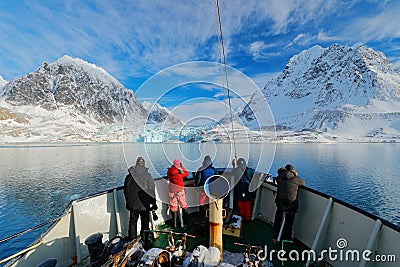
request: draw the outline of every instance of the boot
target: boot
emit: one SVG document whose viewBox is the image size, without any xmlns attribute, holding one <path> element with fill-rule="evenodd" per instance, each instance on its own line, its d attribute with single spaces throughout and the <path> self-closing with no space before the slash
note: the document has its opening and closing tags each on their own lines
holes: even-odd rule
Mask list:
<svg viewBox="0 0 400 267">
<path fill-rule="evenodd" d="M 149 237 L 150 233 L 146 231 L 143 231 L 142 229 L 141 233 L 140 233 L 143 244 L 143 248 L 146 250 L 150 249 L 152 245 L 151 240 L 150 242 Z"/>
<path fill-rule="evenodd" d="M 188 213 L 188 209 L 186 208 L 187 209 L 182 209 L 182 217 L 185 225 L 188 225 L 188 220 L 189 218 Z"/>
<path fill-rule="evenodd" d="M 139 216 L 137 212 L 133 210 L 130 210 L 129 226 L 128 229 L 128 237 L 127 237 L 129 241 L 130 241 L 134 240 L 137 236 L 137 223 Z"/>
<path fill-rule="evenodd" d="M 207 207 L 205 206 L 201 206 L 200 213 L 200 225 L 203 226 L 208 226 L 209 222 L 209 221 L 206 215 L 207 213 Z"/>
<path fill-rule="evenodd" d="M 172 212 L 171 211 L 172 216 L 173 226 L 175 229 L 177 226 L 177 222 L 178 212 L 176 211 Z"/>
</svg>

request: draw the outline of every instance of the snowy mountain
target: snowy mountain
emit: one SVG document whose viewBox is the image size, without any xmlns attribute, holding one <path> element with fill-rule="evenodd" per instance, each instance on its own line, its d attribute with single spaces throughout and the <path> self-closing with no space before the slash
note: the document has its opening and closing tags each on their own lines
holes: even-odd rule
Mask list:
<svg viewBox="0 0 400 267">
<path fill-rule="evenodd" d="M 43 141 L 47 142 L 60 141 L 80 142 L 85 141 L 121 141 L 125 130 L 125 134 L 133 129 L 123 129 L 123 124 L 133 127 L 143 124 L 147 117 L 147 112 L 136 99 L 132 91 L 128 90 L 114 78 L 101 68 L 80 59 L 75 59 L 68 56 L 64 56 L 55 62 L 50 64 L 44 63 L 35 71 L 19 78 L 15 78 L 5 85 L 0 96 L 0 127 L 1 131 L 0 142 L 16 142 L 23 141 L 36 142 Z"/>
<path fill-rule="evenodd" d="M 157 103 L 152 103 L 147 101 L 143 101 L 145 102 L 142 102 L 143 107 L 146 109 L 148 114 L 147 123 L 154 124 L 159 123 L 163 123 L 168 126 L 177 127 L 181 127 L 183 126 L 183 122 L 178 118 L 169 110 L 166 108 L 161 106 Z"/>
<path fill-rule="evenodd" d="M 2 94 L 3 88 L 7 83 L 7 80 L 6 82 L 0 74 L 0 96 Z"/>
<path fill-rule="evenodd" d="M 90 116 L 100 122 L 108 123 L 117 122 L 121 122 L 124 118 L 126 112 L 132 112 L 143 116 L 145 111 L 136 100 L 132 91 L 128 90 L 124 87 L 114 78 L 107 73 L 103 69 L 79 59 L 74 59 L 68 56 L 64 56 L 52 64 L 43 63 L 35 72 L 27 74 L 23 77 L 14 79 L 4 88 L 5 101 L 12 105 L 33 105 L 42 107 L 48 110 L 54 110 L 62 106 L 69 106 L 86 115 Z"/>
<path fill-rule="evenodd" d="M 319 46 L 315 46 L 291 58 L 282 73 L 276 78 L 268 82 L 262 90 L 263 97 L 267 100 L 274 116 L 278 139 L 297 137 L 307 132 L 314 136 L 316 140 L 334 139 L 344 141 L 400 141 L 400 73 L 389 61 L 384 54 L 362 46 L 352 48 L 336 44 L 324 49 Z M 266 107 L 259 95 L 254 94 L 248 104 L 239 115 L 243 124 L 251 129 L 256 130 L 273 126 L 255 121 L 254 114 L 261 114 Z"/>
<path fill-rule="evenodd" d="M 291 58 L 280 75 L 266 84 L 262 91 L 254 93 L 247 105 L 233 116 L 240 121 L 233 126 L 237 141 L 314 142 L 400 142 L 400 73 L 383 54 L 361 46 L 349 47 L 336 44 L 326 48 L 315 46 Z M 176 140 L 176 135 L 185 136 L 184 140 L 197 140 L 196 133 L 201 132 L 201 141 L 231 141 L 232 134 L 226 130 L 232 128 L 220 125 L 208 131 L 199 129 L 182 129 L 182 122 L 167 109 L 159 105 L 146 102 L 142 104 L 137 101 L 132 91 L 127 89 L 103 69 L 79 59 L 64 56 L 52 64 L 43 63 L 37 70 L 22 77 L 14 79 L 7 83 L 0 76 L 0 142 L 72 142 L 117 141 Z"/>
</svg>

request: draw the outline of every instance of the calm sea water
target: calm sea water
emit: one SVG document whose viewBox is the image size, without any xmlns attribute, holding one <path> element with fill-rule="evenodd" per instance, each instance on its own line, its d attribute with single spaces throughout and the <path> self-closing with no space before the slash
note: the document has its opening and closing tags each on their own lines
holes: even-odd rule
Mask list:
<svg viewBox="0 0 400 267">
<path fill-rule="evenodd" d="M 201 164 L 202 158 L 207 154 L 212 155 L 216 167 L 229 167 L 235 150 L 231 145 L 213 144 L 103 144 L 101 145 L 51 146 L 0 146 L 0 239 L 4 238 L 58 216 L 71 200 L 94 193 L 122 185 L 129 166 L 133 165 L 138 156 L 144 156 L 154 177 L 163 176 L 173 158 L 180 158 L 189 170 L 196 170 Z M 289 144 L 269 145 L 253 144 L 251 145 L 236 145 L 237 156 L 248 159 L 249 165 L 259 171 L 268 172 L 275 175 L 278 168 L 290 162 L 298 171 L 300 176 L 305 179 L 307 186 L 350 203 L 395 224 L 400 225 L 400 178 L 398 169 L 400 165 L 400 144 Z M 29 246 L 47 227 L 44 227 L 7 242 L 0 243 L 0 260 Z"/>
</svg>

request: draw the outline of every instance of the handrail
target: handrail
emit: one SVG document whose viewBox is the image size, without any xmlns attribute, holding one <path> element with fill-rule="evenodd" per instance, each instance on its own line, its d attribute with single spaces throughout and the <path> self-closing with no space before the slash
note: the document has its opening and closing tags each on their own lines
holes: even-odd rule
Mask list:
<svg viewBox="0 0 400 267">
<path fill-rule="evenodd" d="M 0 243 L 2 243 L 17 237 L 29 232 L 37 229 L 43 227 L 43 226 L 54 222 L 60 219 L 63 215 L 58 217 L 57 217 L 53 219 L 49 220 L 45 222 L 32 227 L 24 230 L 15 234 L 12 235 L 0 240 Z"/>
</svg>

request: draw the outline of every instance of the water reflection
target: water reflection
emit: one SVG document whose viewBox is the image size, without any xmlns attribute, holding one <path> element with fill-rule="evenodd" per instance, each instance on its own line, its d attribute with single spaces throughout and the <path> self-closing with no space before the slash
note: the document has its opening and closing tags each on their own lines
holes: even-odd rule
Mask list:
<svg viewBox="0 0 400 267">
<path fill-rule="evenodd" d="M 198 170 L 205 154 L 210 154 L 214 159 L 214 165 L 218 167 L 231 167 L 231 160 L 234 154 L 232 145 L 212 144 L 138 144 L 122 145 L 118 144 L 105 144 L 107 145 L 28 147 L 0 147 L 0 239 L 57 216 L 68 204 L 73 199 L 122 185 L 129 166 L 133 165 L 138 156 L 144 156 L 148 164 L 153 177 L 164 176 L 174 157 L 180 158 L 189 170 Z M 278 168 L 290 163 L 299 171 L 299 175 L 305 179 L 307 186 L 346 201 L 396 224 L 400 225 L 400 180 L 397 176 L 400 156 L 399 144 L 288 144 L 276 146 L 266 144 L 262 146 L 258 144 L 237 144 L 238 156 L 248 158 L 249 166 L 263 172 L 270 172 L 274 177 Z M 42 229 L 8 243 L 6 250 L 4 244 L 0 244 L 0 259 L 24 248 L 38 236 Z"/>
</svg>

